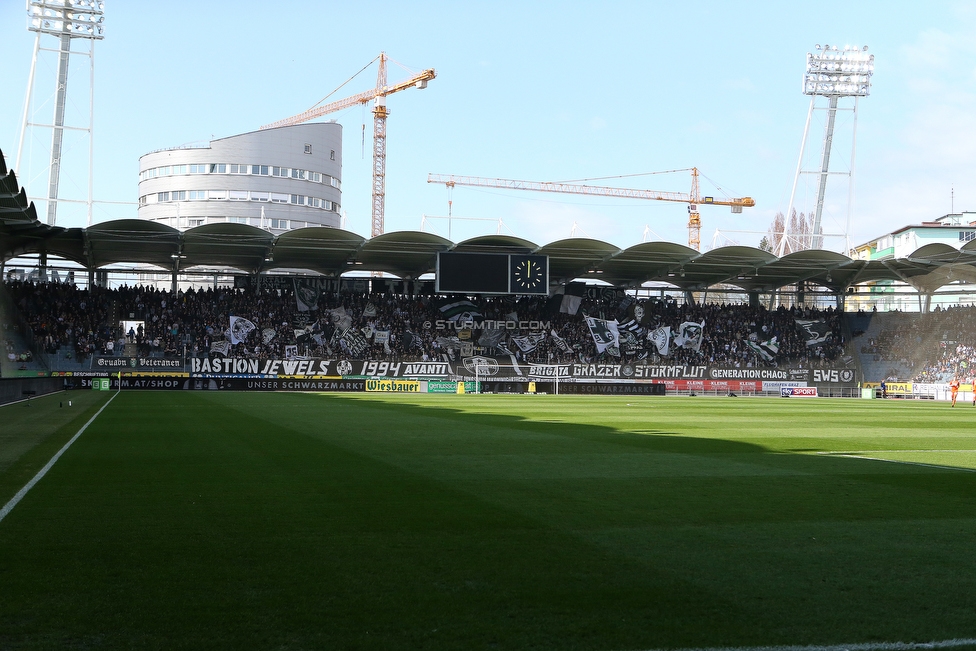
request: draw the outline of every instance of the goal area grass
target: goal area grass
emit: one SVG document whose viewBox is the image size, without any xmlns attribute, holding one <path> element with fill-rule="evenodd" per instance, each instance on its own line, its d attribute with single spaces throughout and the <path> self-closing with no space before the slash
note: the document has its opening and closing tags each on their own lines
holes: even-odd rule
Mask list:
<svg viewBox="0 0 976 651">
<path fill-rule="evenodd" d="M 123 391 L 0 523 L 0 649 L 95 648 L 340 649 L 640 649 L 931 641 L 976 638 L 976 407 L 924 401 L 598 396 L 424 395 Z M 0 408 L 0 508 L 5 504 L 114 394 L 75 391 Z"/>
</svg>

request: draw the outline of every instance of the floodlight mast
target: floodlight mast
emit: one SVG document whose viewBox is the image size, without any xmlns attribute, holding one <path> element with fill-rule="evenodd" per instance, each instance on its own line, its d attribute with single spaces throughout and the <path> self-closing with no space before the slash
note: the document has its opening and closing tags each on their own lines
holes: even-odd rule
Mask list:
<svg viewBox="0 0 976 651">
<path fill-rule="evenodd" d="M 822 248 L 821 223 L 835 122 L 840 98 L 853 97 L 853 130 L 846 234 L 850 238 L 854 175 L 854 162 L 858 99 L 869 95 L 874 68 L 874 55 L 867 53 L 868 47 L 845 46 L 842 51 L 836 46 L 816 44 L 814 53 L 807 53 L 805 73 L 803 79 L 803 93 L 811 96 L 811 100 L 789 203 L 784 222 L 784 229 L 777 252 L 780 257 L 790 252 L 788 225 L 793 212 L 796 190 L 800 175 L 804 173 L 814 173 L 819 175 L 818 197 L 810 241 L 805 248 Z M 803 158 L 815 104 L 818 96 L 828 100 L 827 113 L 820 168 L 814 172 L 802 171 Z"/>
<path fill-rule="evenodd" d="M 100 0 L 27 0 L 28 31 L 34 31 L 36 35 L 17 157 L 17 170 L 22 171 L 21 159 L 27 127 L 39 126 L 52 128 L 52 139 L 47 200 L 47 223 L 53 226 L 56 222 L 63 139 L 64 125 L 69 58 L 71 54 L 82 54 L 88 56 L 90 61 L 89 124 L 87 128 L 79 128 L 89 134 L 88 224 L 92 224 L 93 112 L 94 59 L 94 41 L 104 39 L 104 3 Z M 35 71 L 42 33 L 59 38 L 57 81 L 54 118 L 51 125 L 34 124 L 29 119 Z M 84 39 L 90 42 L 89 52 L 71 52 L 72 39 Z"/>
</svg>

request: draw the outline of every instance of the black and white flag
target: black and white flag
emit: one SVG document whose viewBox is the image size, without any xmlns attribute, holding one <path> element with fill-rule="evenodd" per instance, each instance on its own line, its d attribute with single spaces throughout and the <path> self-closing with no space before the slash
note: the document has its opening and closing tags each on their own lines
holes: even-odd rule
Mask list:
<svg viewBox="0 0 976 651">
<path fill-rule="evenodd" d="M 699 352 L 702 341 L 704 330 L 704 320 L 700 323 L 690 322 L 684 322 L 679 326 L 678 331 L 674 337 L 674 344 L 678 347 L 689 348 Z"/>
<path fill-rule="evenodd" d="M 246 318 L 234 316 L 230 316 L 230 340 L 231 344 L 236 344 L 244 342 L 250 333 L 258 327 L 255 324 Z"/>
<path fill-rule="evenodd" d="M 318 302 L 320 297 L 321 291 L 316 280 L 305 278 L 294 278 L 293 283 L 297 309 L 300 312 L 314 311 L 318 309 Z"/>
<path fill-rule="evenodd" d="M 760 356 L 764 361 L 773 362 L 779 351 L 779 346 L 776 335 L 767 341 L 758 341 L 746 340 L 746 345 Z"/>
<path fill-rule="evenodd" d="M 210 352 L 218 354 L 226 357 L 230 354 L 231 350 L 231 343 L 225 339 L 221 341 L 216 341 L 212 343 L 210 348 Z"/>
<path fill-rule="evenodd" d="M 572 353 L 572 349 L 570 345 L 562 338 L 557 334 L 555 330 L 552 330 L 550 333 L 552 340 L 556 346 L 561 352 L 566 353 Z"/>
<path fill-rule="evenodd" d="M 514 336 L 510 339 L 514 342 L 522 352 L 530 352 L 536 349 L 539 344 L 545 339 L 546 335 L 543 331 L 536 333 L 532 333 L 522 336 Z"/>
<path fill-rule="evenodd" d="M 344 340 L 351 354 L 356 355 L 360 355 L 369 350 L 369 342 L 360 331 L 354 328 L 351 328 L 342 335 L 341 339 Z"/>
<path fill-rule="evenodd" d="M 667 357 L 670 351 L 671 333 L 671 326 L 663 326 L 652 331 L 647 335 L 647 339 L 656 347 L 658 354 L 663 357 Z"/>
<path fill-rule="evenodd" d="M 498 347 L 502 342 L 506 334 L 505 330 L 498 328 L 485 328 L 482 332 L 478 340 L 478 345 L 487 348 L 491 348 Z"/>
<path fill-rule="evenodd" d="M 831 336 L 831 330 L 829 324 L 823 319 L 810 320 L 804 319 L 795 319 L 795 322 L 802 332 L 806 340 L 807 346 L 816 346 L 829 340 Z"/>
<path fill-rule="evenodd" d="M 262 330 L 262 343 L 266 345 L 270 343 L 274 339 L 277 334 L 276 329 L 268 327 Z"/>
<path fill-rule="evenodd" d="M 611 347 L 616 348 L 619 342 L 618 325 L 616 320 L 609 321 L 587 316 L 585 320 L 595 344 L 598 353 L 602 353 Z"/>
</svg>

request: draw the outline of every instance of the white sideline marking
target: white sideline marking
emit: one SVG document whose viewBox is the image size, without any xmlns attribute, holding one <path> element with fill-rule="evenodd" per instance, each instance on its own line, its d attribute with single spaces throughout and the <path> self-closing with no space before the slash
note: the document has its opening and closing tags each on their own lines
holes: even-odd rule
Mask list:
<svg viewBox="0 0 976 651">
<path fill-rule="evenodd" d="M 98 411 L 48 462 L 14 497 L 0 509 L 0 523 L 5 518 L 29 491 L 53 466 L 62 455 L 82 434 L 87 428 L 102 412 L 114 399 L 118 394 L 118 392 L 111 396 L 111 398 Z"/>
<path fill-rule="evenodd" d="M 943 465 L 909 461 L 889 459 L 864 455 L 863 454 L 839 452 L 818 452 L 817 454 L 822 455 L 847 458 L 877 461 L 896 464 L 922 467 L 945 470 L 949 471 L 976 472 L 976 469 L 964 467 Z M 901 450 L 893 450 L 889 452 L 905 452 Z"/>
<path fill-rule="evenodd" d="M 22 399 L 0 404 L 0 408 L 10 405 L 18 404 L 29 401 L 29 398 L 22 398 Z M 32 398 L 35 400 L 59 393 L 64 393 L 67 391 L 63 389 L 55 392 Z"/>
<path fill-rule="evenodd" d="M 647 651 L 909 651 L 935 649 L 947 649 L 968 646 L 976 646 L 976 638 L 964 638 L 938 641 L 909 643 L 901 642 L 888 642 L 829 645 L 793 645 L 742 647 L 708 647 L 665 650 L 661 649 Z"/>
</svg>

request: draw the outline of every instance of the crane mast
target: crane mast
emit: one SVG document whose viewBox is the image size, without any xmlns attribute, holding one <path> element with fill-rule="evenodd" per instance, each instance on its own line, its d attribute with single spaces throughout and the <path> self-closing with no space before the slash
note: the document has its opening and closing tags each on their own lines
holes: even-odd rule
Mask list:
<svg viewBox="0 0 976 651">
<path fill-rule="evenodd" d="M 574 183 L 540 182 L 497 178 L 436 174 L 429 174 L 427 183 L 439 183 L 451 188 L 458 186 L 478 187 L 601 196 L 688 203 L 689 221 L 689 247 L 700 251 L 700 232 L 701 224 L 698 204 L 721 205 L 730 206 L 733 212 L 741 213 L 743 207 L 754 207 L 756 202 L 750 197 L 724 199 L 716 199 L 710 196 L 701 197 L 699 187 L 699 172 L 697 168 L 691 168 L 692 183 L 690 193 L 666 192 L 648 190 L 586 185 Z"/>
<path fill-rule="evenodd" d="M 373 135 L 373 173 L 371 215 L 371 237 L 383 234 L 385 227 L 385 186 L 387 119 L 389 112 L 386 106 L 386 96 L 413 87 L 426 88 L 428 81 L 436 77 L 435 69 L 427 69 L 407 79 L 387 86 L 387 55 L 382 51 L 379 56 L 379 67 L 376 88 L 327 104 L 312 108 L 297 115 L 262 126 L 261 129 L 268 129 L 299 124 L 341 110 L 373 101 L 374 130 Z"/>
</svg>

